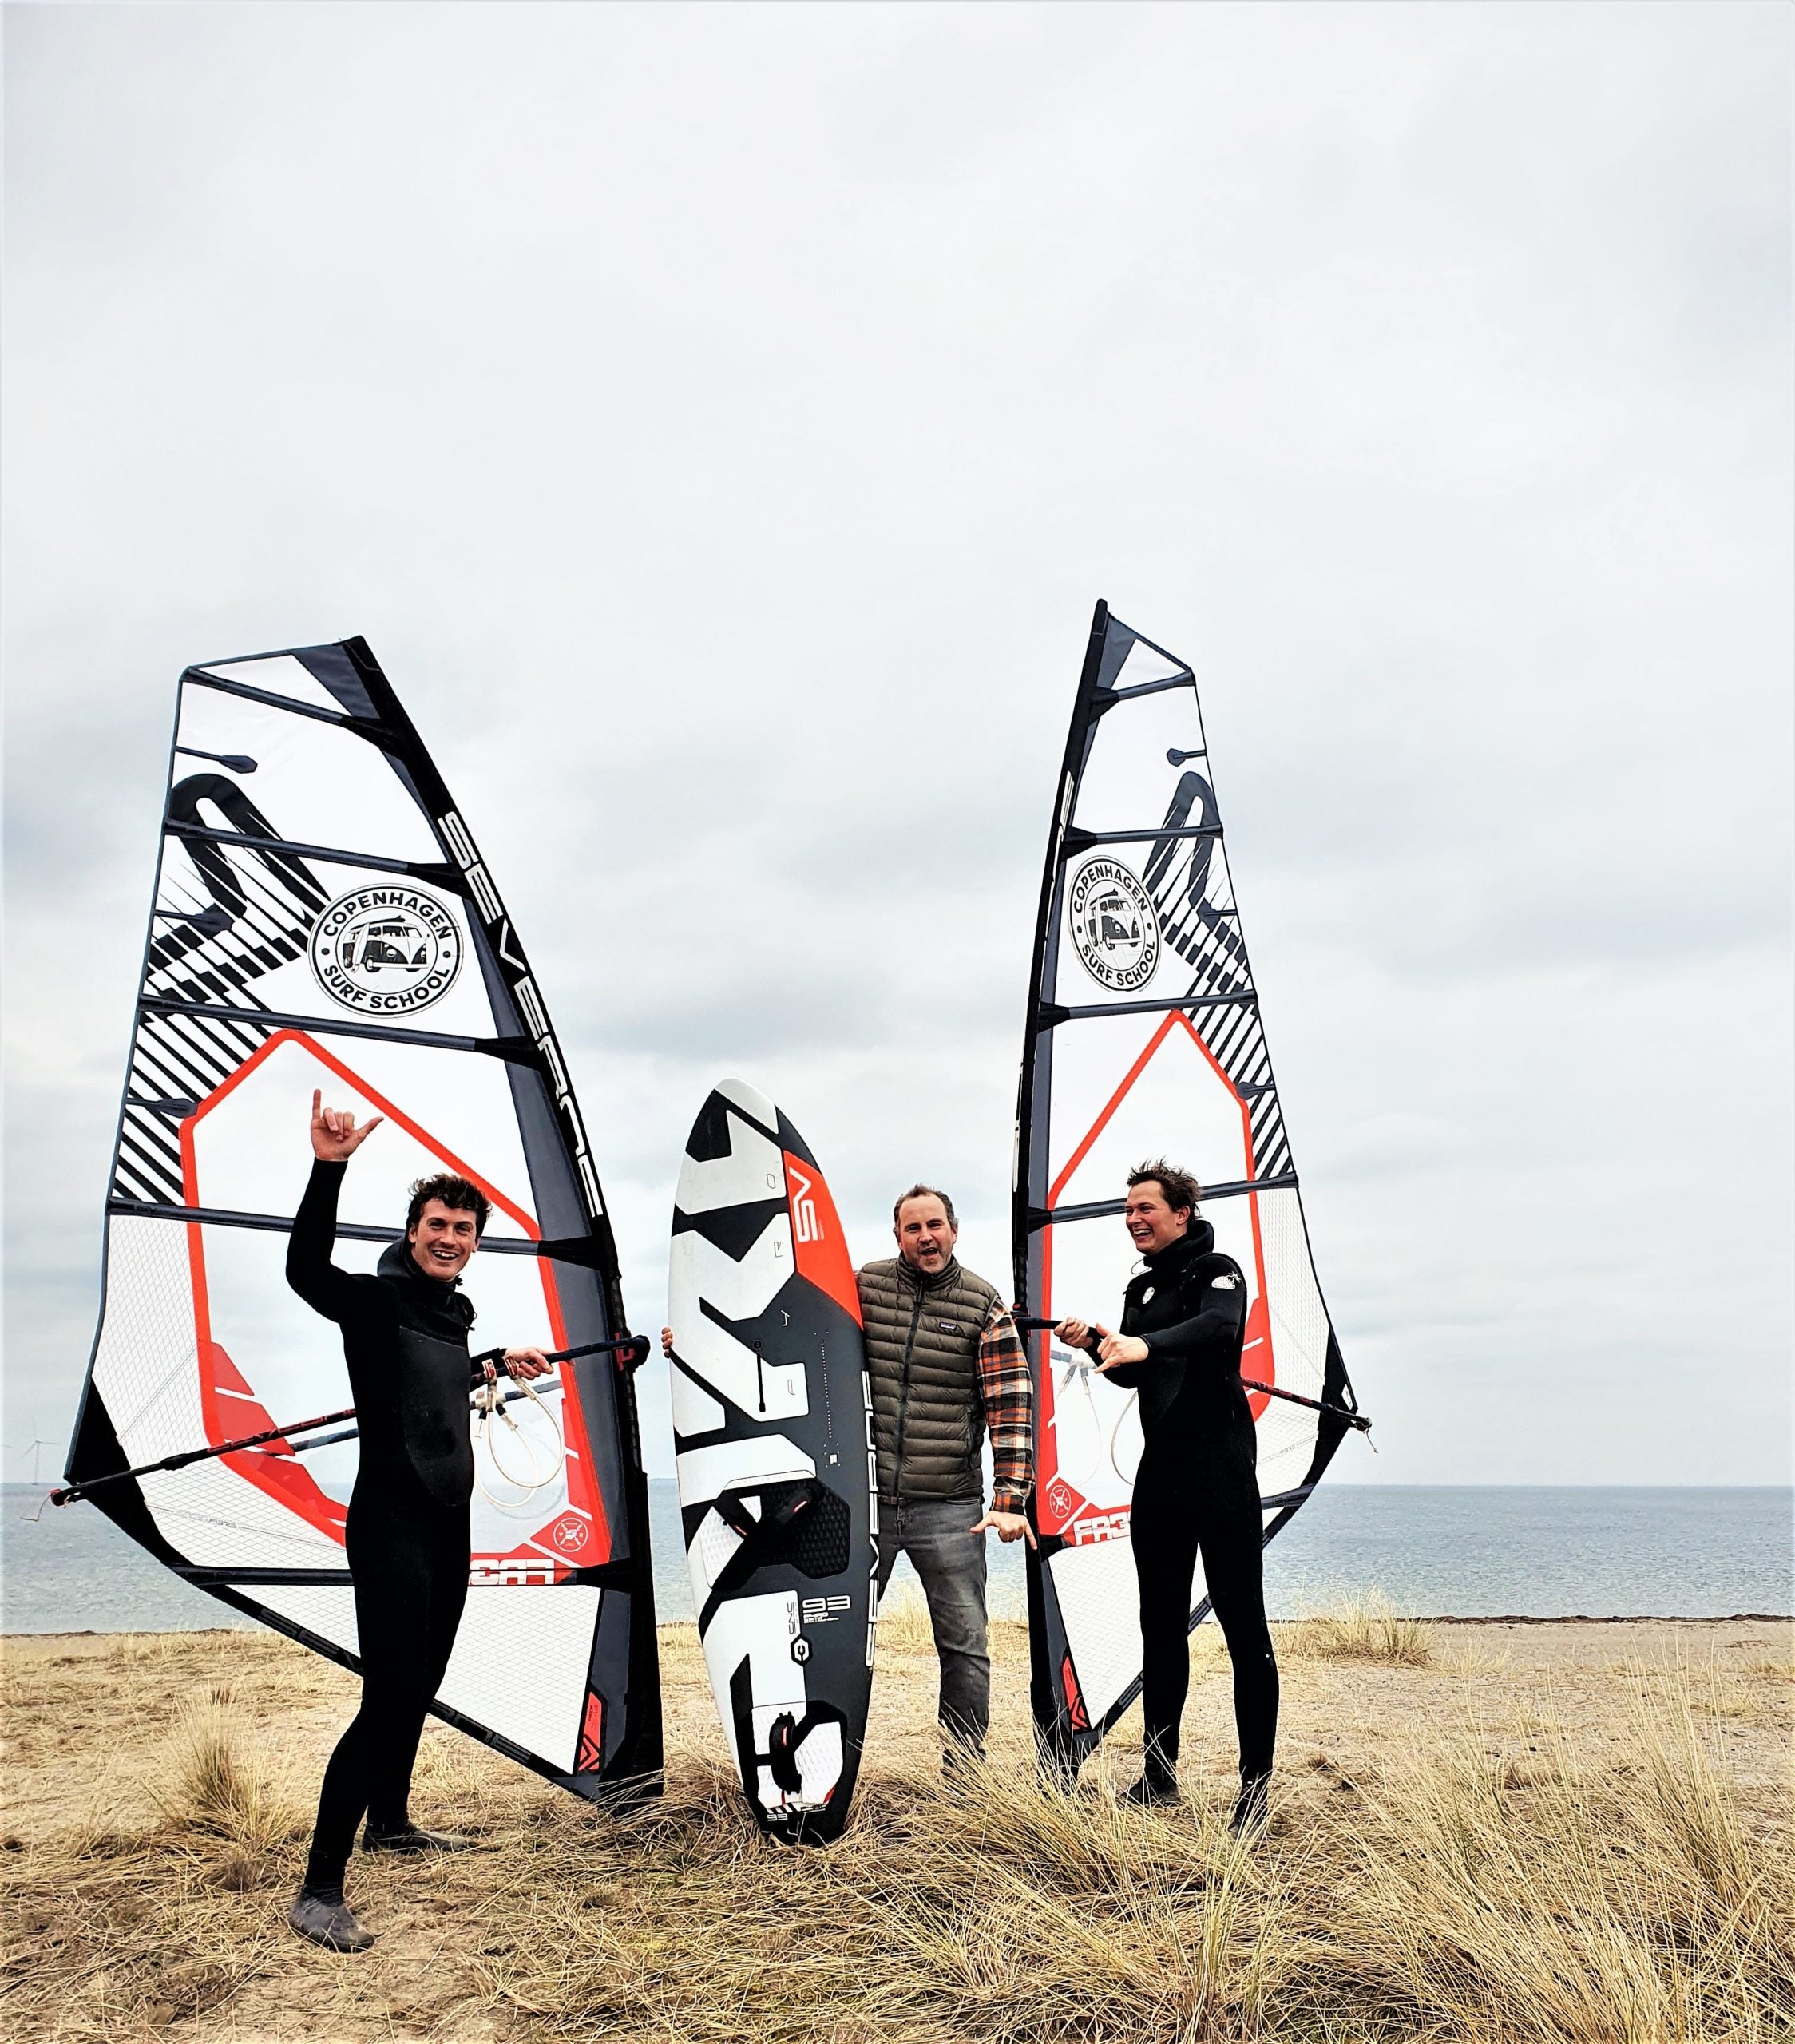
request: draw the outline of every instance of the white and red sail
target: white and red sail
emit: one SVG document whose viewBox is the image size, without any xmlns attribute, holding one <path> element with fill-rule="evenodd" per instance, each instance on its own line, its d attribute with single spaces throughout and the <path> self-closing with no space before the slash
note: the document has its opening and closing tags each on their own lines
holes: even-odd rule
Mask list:
<svg viewBox="0 0 1795 2044">
<path fill-rule="evenodd" d="M 67 1473 L 79 1483 L 349 1404 L 339 1336 L 284 1285 L 285 1240 L 308 1172 L 311 1097 L 384 1120 L 346 1174 L 337 1260 L 366 1270 L 401 1232 L 411 1181 L 447 1169 L 481 1186 L 493 1212 L 468 1287 L 479 1313 L 474 1344 L 581 1347 L 624 1331 L 616 1251 L 591 1151 L 538 986 L 492 878 L 417 734 L 364 641 L 356 640 L 189 668 L 180 679 L 160 856 L 107 1211 L 104 1303 Z M 515 1484 L 480 1450 L 470 1600 L 437 1713 L 580 1793 L 656 1772 L 661 1738 L 644 1485 L 628 1370 L 604 1353 L 561 1365 L 547 1420 L 523 1403 L 508 1467 L 537 1488 Z M 358 1642 L 342 1541 L 357 1451 L 351 1441 L 300 1453 L 282 1442 L 98 1487 L 93 1501 L 184 1579 L 334 1658 L 355 1666 Z"/>
<path fill-rule="evenodd" d="M 1030 1316 L 1108 1320 L 1135 1265 L 1119 1216 L 1128 1170 L 1160 1155 L 1199 1176 L 1217 1247 L 1239 1262 L 1250 1289 L 1242 1376 L 1350 1409 L 1353 1396 L 1313 1269 L 1301 1199 L 1233 889 L 1193 675 L 1187 665 L 1122 624 L 1098 604 L 1055 800 L 1038 920 L 1019 1104 L 1013 1239 L 1018 1297 Z M 1043 1335 L 1036 1336 L 1037 1557 L 1030 1558 L 1030 1600 L 1036 1722 L 1050 1749 L 1076 1765 L 1139 1692 L 1141 1654 L 1128 1521 L 1141 1439 L 1135 1400 Z M 1345 1420 L 1254 1394 L 1267 1539 L 1310 1495 L 1348 1425 Z M 1207 1612 L 1200 1571 L 1192 1590 L 1192 1625 Z"/>
</svg>

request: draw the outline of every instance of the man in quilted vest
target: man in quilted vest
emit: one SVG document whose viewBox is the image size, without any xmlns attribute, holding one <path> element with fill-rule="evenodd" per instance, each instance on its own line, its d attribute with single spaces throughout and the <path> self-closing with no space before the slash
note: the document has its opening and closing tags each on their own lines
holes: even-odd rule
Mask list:
<svg viewBox="0 0 1795 2044">
<path fill-rule="evenodd" d="M 959 1229 L 950 1198 L 920 1183 L 901 1196 L 893 1210 L 898 1257 L 868 1264 L 857 1274 L 873 1400 L 879 1495 L 880 1591 L 883 1593 L 900 1552 L 908 1554 L 925 1588 L 941 1672 L 938 1717 L 950 1741 L 981 1753 L 990 1714 L 985 1534 L 993 1530 L 1004 1543 L 1033 1537 L 1024 1511 L 1032 1483 L 1032 1384 L 1028 1359 L 1011 1315 L 995 1288 L 960 1265 L 953 1253 Z M 989 1509 L 982 1509 L 981 1440 L 989 1431 L 994 1480 Z"/>
</svg>

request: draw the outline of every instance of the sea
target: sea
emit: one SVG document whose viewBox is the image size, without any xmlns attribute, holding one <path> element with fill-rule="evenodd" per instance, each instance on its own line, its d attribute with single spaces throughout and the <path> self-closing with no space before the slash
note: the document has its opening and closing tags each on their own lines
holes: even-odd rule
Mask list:
<svg viewBox="0 0 1795 2044">
<path fill-rule="evenodd" d="M 1407 1614 L 1462 1618 L 1690 1618 L 1795 1614 L 1795 1491 L 1781 1487 L 1491 1487 L 1325 1484 L 1266 1551 L 1267 1605 L 1273 1617 L 1294 1617 L 1374 1591 Z M 18 1634 L 188 1630 L 251 1622 L 168 1574 L 89 1505 L 39 1510 L 48 1486 L 0 1485 L 0 1631 Z M 693 1618 L 673 1480 L 649 1483 L 657 1612 L 663 1622 Z M 1020 1618 L 1025 1610 L 1023 1550 L 987 1540 L 993 1614 Z"/>
</svg>

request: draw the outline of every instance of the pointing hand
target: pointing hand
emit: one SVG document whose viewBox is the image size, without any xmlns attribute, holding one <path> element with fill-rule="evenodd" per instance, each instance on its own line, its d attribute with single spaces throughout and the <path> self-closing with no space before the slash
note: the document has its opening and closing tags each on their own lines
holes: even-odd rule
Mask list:
<svg viewBox="0 0 1795 2044">
<path fill-rule="evenodd" d="M 1024 1514 L 993 1508 L 969 1531 L 976 1537 L 989 1530 L 996 1530 L 1001 1542 L 1007 1544 L 1020 1538 L 1025 1538 L 1031 1548 L 1036 1546 L 1035 1535 Z"/>
</svg>

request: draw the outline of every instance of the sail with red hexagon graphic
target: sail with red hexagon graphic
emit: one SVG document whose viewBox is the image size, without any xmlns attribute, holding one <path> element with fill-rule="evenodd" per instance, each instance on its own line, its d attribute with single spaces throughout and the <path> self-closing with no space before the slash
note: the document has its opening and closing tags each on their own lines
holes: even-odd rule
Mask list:
<svg viewBox="0 0 1795 2044">
<path fill-rule="evenodd" d="M 120 1526 L 188 1582 L 335 1660 L 356 1666 L 358 1642 L 343 1529 L 358 1461 L 352 1426 L 121 1479 L 120 1473 L 351 1405 L 339 1333 L 285 1285 L 286 1237 L 311 1169 L 311 1099 L 382 1120 L 345 1174 L 335 1261 L 366 1271 L 402 1233 L 412 1182 L 448 1170 L 481 1186 L 493 1210 L 466 1288 L 477 1311 L 473 1345 L 592 1349 L 626 1333 L 614 1241 L 584 1127 L 537 982 L 489 872 L 405 711 L 364 641 L 354 640 L 191 667 L 181 676 L 157 883 L 107 1209 L 104 1303 L 67 1473 Z M 662 1744 L 645 1488 L 630 1374 L 613 1349 L 560 1364 L 540 1406 L 521 1399 L 477 1435 L 470 1598 L 435 1713 L 576 1792 L 596 1796 L 657 1776 Z"/>
<path fill-rule="evenodd" d="M 1013 1242 L 1017 1297 L 1029 1316 L 1114 1323 L 1136 1255 L 1120 1219 L 1128 1171 L 1157 1156 L 1196 1175 L 1204 1189 L 1199 1214 L 1245 1274 L 1249 1293 L 1242 1377 L 1350 1410 L 1353 1397 L 1313 1268 L 1301 1198 L 1234 893 L 1192 670 L 1114 618 L 1098 604 L 1056 797 L 1037 925 L 1019 1104 Z M 1034 1336 L 1038 1554 L 1030 1555 L 1030 1612 L 1038 1729 L 1047 1750 L 1073 1771 L 1139 1693 L 1142 1653 L 1130 1529 L 1133 1479 L 1142 1444 L 1137 1400 L 1044 1333 Z M 1311 1493 L 1349 1424 L 1345 1420 L 1254 1393 L 1259 1475 L 1268 1540 Z M 1199 1567 L 1192 1589 L 1192 1626 L 1208 1612 Z"/>
</svg>

